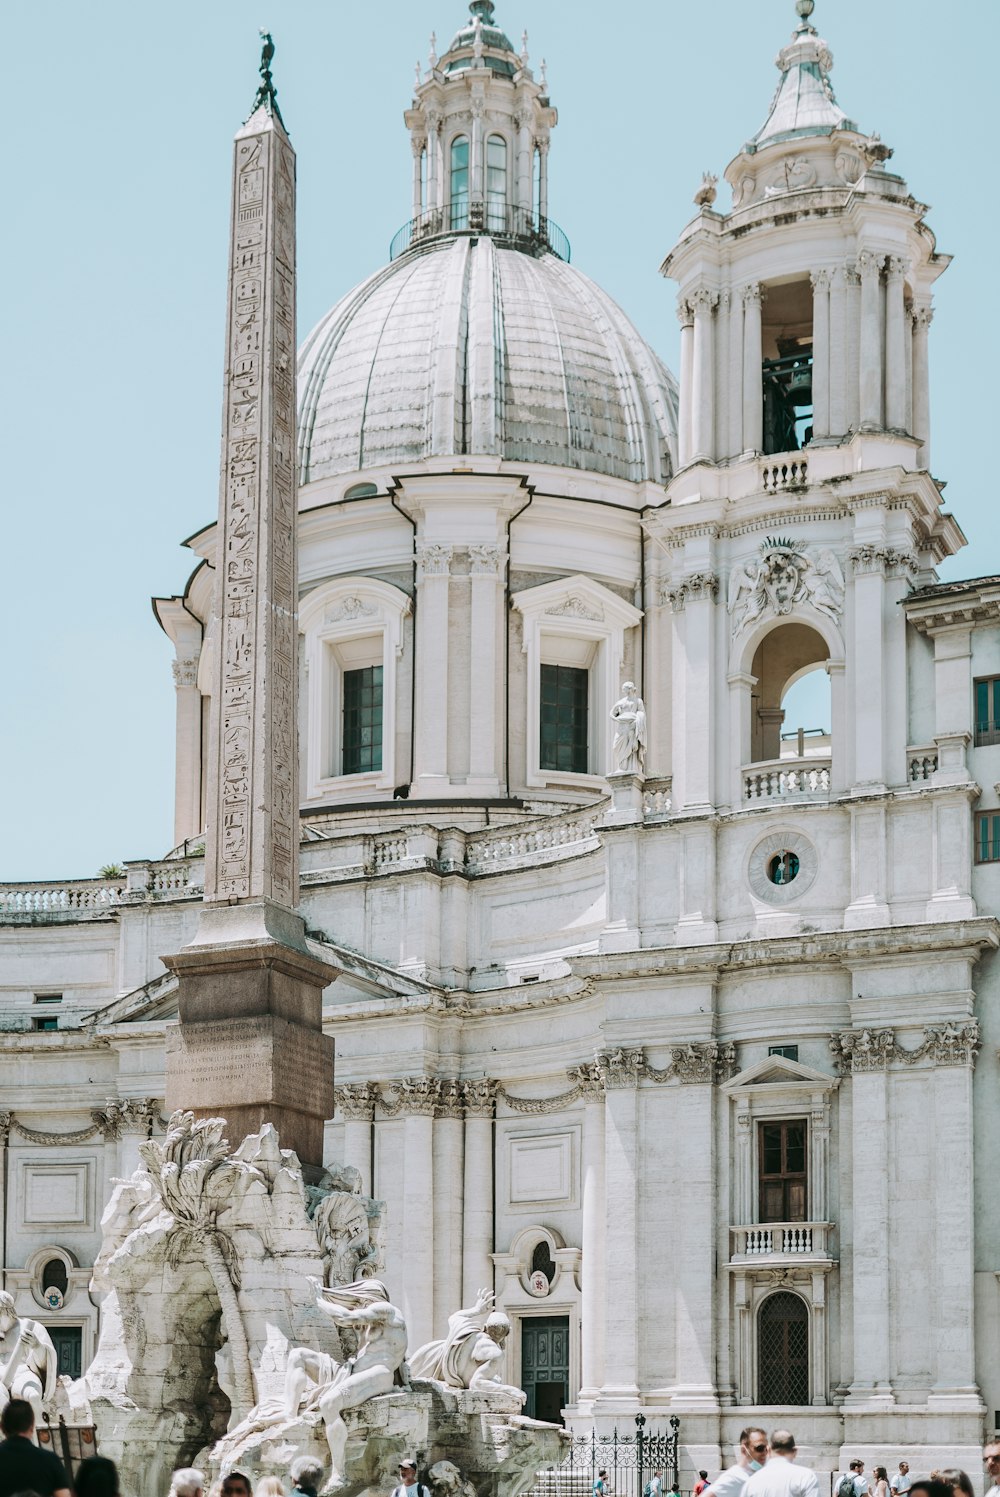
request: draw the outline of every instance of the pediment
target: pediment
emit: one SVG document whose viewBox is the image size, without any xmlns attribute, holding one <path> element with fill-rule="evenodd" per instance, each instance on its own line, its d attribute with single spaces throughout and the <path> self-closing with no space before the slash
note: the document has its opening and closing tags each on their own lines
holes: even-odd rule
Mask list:
<svg viewBox="0 0 1000 1497">
<path fill-rule="evenodd" d="M 633 627 L 641 621 L 642 612 L 609 588 L 582 574 L 576 574 L 524 589 L 514 594 L 511 600 L 514 607 L 524 615 L 554 623 L 571 623 L 579 620 L 585 624 L 610 626 L 621 629 Z"/>
<path fill-rule="evenodd" d="M 780 1056 L 767 1056 L 739 1073 L 723 1084 L 722 1090 L 731 1093 L 744 1092 L 758 1088 L 779 1087 L 785 1088 L 792 1087 L 803 1090 L 832 1089 L 839 1086 L 839 1078 L 799 1062 Z"/>
</svg>

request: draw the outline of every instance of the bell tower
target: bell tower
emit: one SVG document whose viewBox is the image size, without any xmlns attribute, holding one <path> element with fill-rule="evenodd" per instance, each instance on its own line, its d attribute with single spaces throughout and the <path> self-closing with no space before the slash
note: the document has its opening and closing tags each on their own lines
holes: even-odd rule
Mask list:
<svg viewBox="0 0 1000 1497">
<path fill-rule="evenodd" d="M 853 466 L 872 467 L 888 462 L 913 470 L 930 466 L 930 423 L 927 345 L 933 283 L 948 264 L 904 180 L 887 167 L 893 152 L 876 134 L 867 134 L 840 108 L 831 85 L 832 53 L 811 22 L 814 0 L 797 0 L 798 26 L 776 60 L 780 79 L 766 119 L 725 170 L 733 201 L 728 213 L 714 208 L 716 178 L 707 176 L 695 199 L 699 210 L 663 263 L 663 273 L 677 282 L 681 341 L 680 467 L 800 452 L 807 463 L 810 450 L 860 440 Z"/>
</svg>

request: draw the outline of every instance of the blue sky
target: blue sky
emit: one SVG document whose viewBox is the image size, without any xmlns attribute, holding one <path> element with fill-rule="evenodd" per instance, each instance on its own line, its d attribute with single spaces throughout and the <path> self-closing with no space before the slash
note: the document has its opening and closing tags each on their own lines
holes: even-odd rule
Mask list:
<svg viewBox="0 0 1000 1497">
<path fill-rule="evenodd" d="M 355 7 L 329 0 L 273 0 L 252 10 L 241 0 L 175 0 L 169 11 L 124 0 L 11 7 L 4 18 L 7 233 L 3 237 L 3 511 L 0 879 L 85 877 L 107 861 L 163 854 L 172 843 L 173 701 L 169 644 L 153 619 L 149 596 L 181 591 L 193 560 L 177 543 L 216 514 L 230 143 L 254 96 L 260 23 L 274 31 L 280 103 L 298 153 L 300 337 L 348 289 L 384 262 L 390 237 L 409 215 L 411 155 L 401 116 L 432 28 L 442 49 L 467 12 L 462 0 L 385 0 Z M 550 156 L 551 214 L 571 237 L 574 260 L 616 297 L 672 368 L 677 366 L 674 293 L 656 269 L 692 209 L 702 170 L 720 171 L 764 118 L 777 75 L 772 60 L 795 24 L 793 0 L 630 0 L 615 6 L 593 0 L 499 0 L 496 18 L 516 41 L 526 26 L 533 66 L 544 56 L 560 120 Z M 955 264 L 938 283 L 932 346 L 934 465 L 971 544 L 946 570 L 947 577 L 1000 571 L 994 472 L 997 224 L 994 143 L 999 5 L 942 6 L 934 0 L 819 0 L 814 20 L 835 54 L 834 83 L 842 108 L 897 149 L 892 165 L 932 209 L 928 219 Z"/>
</svg>

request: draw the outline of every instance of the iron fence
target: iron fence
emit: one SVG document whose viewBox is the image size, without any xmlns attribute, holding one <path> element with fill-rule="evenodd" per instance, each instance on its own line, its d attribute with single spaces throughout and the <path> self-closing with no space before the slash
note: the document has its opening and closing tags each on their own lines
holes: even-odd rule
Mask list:
<svg viewBox="0 0 1000 1497">
<path fill-rule="evenodd" d="M 451 234 L 486 235 L 502 242 L 506 241 L 537 254 L 547 250 L 566 262 L 571 260 L 571 248 L 567 236 L 554 221 L 536 210 L 488 200 L 463 199 L 456 203 L 425 211 L 398 230 L 390 245 L 390 262 L 418 243 Z"/>
<path fill-rule="evenodd" d="M 561 1463 L 538 1471 L 532 1497 L 593 1497 L 600 1472 L 606 1472 L 605 1489 L 608 1497 L 641 1497 L 656 1471 L 662 1473 L 664 1497 L 679 1490 L 678 1452 L 679 1448 L 679 1419 L 674 1417 L 669 1420 L 669 1431 L 658 1429 L 646 1430 L 646 1417 L 640 1414 L 635 1417 L 635 1431 L 620 1434 L 616 1426 L 611 1434 L 601 1435 L 596 1432 L 574 1433 L 572 1443 Z"/>
</svg>

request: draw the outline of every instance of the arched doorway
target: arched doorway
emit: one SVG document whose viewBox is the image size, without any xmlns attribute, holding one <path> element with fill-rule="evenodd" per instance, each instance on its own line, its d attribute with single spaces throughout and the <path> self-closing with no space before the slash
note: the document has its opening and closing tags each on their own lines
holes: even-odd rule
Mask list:
<svg viewBox="0 0 1000 1497">
<path fill-rule="evenodd" d="M 809 1315 L 807 1306 L 799 1296 L 788 1292 L 778 1292 L 768 1297 L 761 1305 L 758 1316 L 758 1403 L 765 1405 L 807 1405 L 809 1401 Z"/>
</svg>

